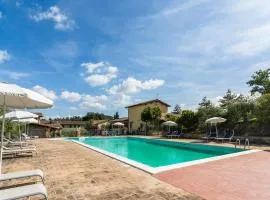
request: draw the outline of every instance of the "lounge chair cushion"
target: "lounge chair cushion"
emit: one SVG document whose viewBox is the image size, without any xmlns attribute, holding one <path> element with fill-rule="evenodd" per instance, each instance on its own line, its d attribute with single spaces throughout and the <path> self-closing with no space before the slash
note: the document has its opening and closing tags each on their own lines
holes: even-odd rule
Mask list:
<svg viewBox="0 0 270 200">
<path fill-rule="evenodd" d="M 0 175 L 0 181 L 10 180 L 13 179 L 28 178 L 36 176 L 40 177 L 44 183 L 44 175 L 42 171 L 38 169 L 37 170 L 33 170 L 23 171 L 14 172 L 3 174 Z"/>
<path fill-rule="evenodd" d="M 38 195 L 43 195 L 46 200 L 48 198 L 47 191 L 44 185 L 40 183 L 40 184 L 27 185 L 23 186 L 0 190 L 0 200 L 11 200 L 28 197 Z"/>
<path fill-rule="evenodd" d="M 15 151 L 36 151 L 36 147 L 35 146 L 23 147 L 5 147 L 4 145 L 3 150 L 6 151 L 12 151 L 10 152 Z"/>
</svg>

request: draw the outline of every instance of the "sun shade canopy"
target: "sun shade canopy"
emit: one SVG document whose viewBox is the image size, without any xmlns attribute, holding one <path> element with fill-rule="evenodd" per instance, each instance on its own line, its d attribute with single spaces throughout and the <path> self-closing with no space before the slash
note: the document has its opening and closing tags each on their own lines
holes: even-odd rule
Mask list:
<svg viewBox="0 0 270 200">
<path fill-rule="evenodd" d="M 5 118 L 8 119 L 23 119 L 34 118 L 38 118 L 38 115 L 35 114 L 27 111 L 14 111 L 10 112 L 6 114 L 5 113 Z M 0 116 L 0 119 L 4 118 L 2 117 L 4 116 Z"/>
<path fill-rule="evenodd" d="M 53 101 L 45 97 L 38 93 L 28 89 L 23 88 L 17 85 L 13 84 L 3 83 L 4 82 L 0 83 L 0 105 L 5 105 L 6 107 L 17 108 L 26 108 L 30 109 L 39 108 L 49 108 L 53 106 Z"/>
</svg>

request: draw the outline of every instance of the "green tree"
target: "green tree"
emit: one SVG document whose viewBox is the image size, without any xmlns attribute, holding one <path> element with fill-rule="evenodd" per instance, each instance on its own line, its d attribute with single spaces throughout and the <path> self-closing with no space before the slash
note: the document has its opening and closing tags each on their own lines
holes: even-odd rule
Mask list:
<svg viewBox="0 0 270 200">
<path fill-rule="evenodd" d="M 5 134 L 10 133 L 12 138 L 18 138 L 19 136 L 19 124 L 17 122 L 13 122 L 9 120 L 6 119 L 5 122 Z M 3 108 L 4 107 L 0 106 L 0 116 L 4 115 L 3 114 Z M 0 122 L 0 132 L 1 134 L 2 126 L 2 119 Z M 12 111 L 7 108 L 5 113 Z M 5 136 L 8 137 L 8 135 Z"/>
<path fill-rule="evenodd" d="M 219 100 L 220 104 L 220 107 L 224 108 L 228 108 L 228 106 L 236 102 L 237 100 L 237 95 L 233 93 L 230 89 L 228 89 L 225 95 Z"/>
<path fill-rule="evenodd" d="M 204 97 L 200 103 L 199 102 L 199 107 L 197 113 L 199 128 L 201 128 L 201 129 L 205 127 L 205 120 L 212 117 L 220 116 L 224 115 L 223 114 L 222 108 L 221 110 L 220 107 L 214 106 L 211 101 Z"/>
<path fill-rule="evenodd" d="M 258 92 L 261 94 L 270 93 L 270 67 L 269 69 L 256 71 L 251 77 L 251 80 L 246 83 L 251 87 L 252 87 L 251 92 L 251 94 Z"/>
<path fill-rule="evenodd" d="M 159 120 L 161 116 L 162 112 L 160 108 L 156 106 L 156 107 L 151 108 L 152 118 L 152 120 L 156 121 L 154 120 Z"/>
<path fill-rule="evenodd" d="M 146 133 L 148 130 L 148 123 L 152 121 L 152 112 L 150 107 L 149 106 L 145 108 L 144 109 L 141 113 L 141 119 L 144 123 L 145 121 L 146 127 Z"/>
<path fill-rule="evenodd" d="M 92 119 L 93 120 L 99 120 L 112 119 L 112 117 L 110 116 L 105 115 L 102 113 L 89 112 L 83 117 L 82 118 L 83 121 L 87 121 Z"/>
<path fill-rule="evenodd" d="M 169 121 L 177 122 L 179 117 L 180 116 L 170 115 L 172 114 L 167 114 L 166 116 L 166 120 Z"/>
<path fill-rule="evenodd" d="M 269 124 L 270 122 L 270 94 L 266 94 L 262 96 L 258 99 L 257 103 L 256 112 L 256 116 L 257 118 L 259 123 L 265 124 Z"/>
<path fill-rule="evenodd" d="M 119 113 L 117 112 L 115 113 L 113 118 L 115 119 L 119 119 Z"/>
<path fill-rule="evenodd" d="M 212 105 L 211 101 L 207 99 L 206 95 L 199 104 L 200 107 L 203 108 L 211 107 Z"/>
<path fill-rule="evenodd" d="M 69 118 L 69 120 L 74 121 L 81 121 L 82 119 L 82 117 L 78 116 L 73 116 Z"/>
<path fill-rule="evenodd" d="M 151 122 L 156 126 L 157 126 L 160 120 L 162 112 L 160 108 L 156 106 L 156 107 L 151 108 L 151 113 L 152 117 L 150 118 L 152 118 Z"/>
<path fill-rule="evenodd" d="M 230 105 L 228 107 L 225 117 L 227 120 L 227 124 L 232 127 L 238 122 L 242 122 L 246 123 L 250 121 L 253 117 L 254 118 L 255 105 L 253 101 L 246 99 L 247 100 L 243 100 Z"/>
<path fill-rule="evenodd" d="M 177 121 L 179 124 L 180 125 L 186 129 L 190 130 L 193 129 L 194 129 L 198 122 L 198 119 L 196 113 L 190 110 L 183 110 L 180 117 L 179 117 Z"/>
<path fill-rule="evenodd" d="M 86 130 L 91 130 L 92 128 L 92 121 L 94 121 L 90 119 L 90 120 L 86 122 L 85 127 Z"/>
<path fill-rule="evenodd" d="M 172 113 L 177 114 L 181 114 L 181 107 L 177 104 L 176 104 L 172 112 Z"/>
</svg>

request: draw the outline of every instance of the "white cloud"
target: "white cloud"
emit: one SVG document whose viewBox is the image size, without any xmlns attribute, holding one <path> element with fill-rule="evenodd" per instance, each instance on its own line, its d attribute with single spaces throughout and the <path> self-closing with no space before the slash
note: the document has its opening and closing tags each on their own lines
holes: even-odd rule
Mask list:
<svg viewBox="0 0 270 200">
<path fill-rule="evenodd" d="M 107 69 L 109 74 L 116 74 L 118 72 L 118 68 L 117 67 L 109 66 L 108 69 Z"/>
<path fill-rule="evenodd" d="M 31 14 L 31 18 L 37 22 L 44 20 L 51 20 L 55 22 L 55 29 L 63 31 L 64 30 L 71 30 L 73 29 L 75 25 L 75 21 L 70 19 L 69 18 L 67 15 L 62 12 L 58 6 L 51 6 L 47 11 L 43 12 L 39 12 L 32 15 Z"/>
<path fill-rule="evenodd" d="M 106 108 L 107 107 L 103 104 L 98 102 L 90 102 L 84 101 L 80 104 L 81 108 L 99 109 L 101 110 Z"/>
<path fill-rule="evenodd" d="M 52 100 L 56 100 L 58 98 L 56 94 L 53 90 L 49 90 L 41 86 L 37 85 L 33 87 L 33 90 L 39 93 Z"/>
<path fill-rule="evenodd" d="M 84 95 L 82 98 L 82 102 L 80 103 L 80 107 L 83 108 L 100 109 L 104 109 L 106 108 L 106 104 L 105 103 L 108 99 L 108 97 L 104 95 L 98 96 Z"/>
<path fill-rule="evenodd" d="M 118 108 L 122 108 L 132 103 L 132 99 L 131 96 L 123 94 L 118 94 L 116 95 L 110 96 L 111 102 L 112 102 L 112 106 Z"/>
<path fill-rule="evenodd" d="M 94 87 L 97 86 L 99 86 L 107 84 L 113 79 L 117 77 L 118 69 L 118 68 L 114 66 L 107 62 L 102 62 L 94 63 L 89 62 L 85 63 L 82 63 L 81 66 L 86 68 L 87 70 L 88 71 L 84 74 L 83 75 L 84 80 L 90 85 Z"/>
<path fill-rule="evenodd" d="M 105 95 L 101 95 L 95 96 L 87 94 L 80 94 L 76 92 L 64 91 L 63 91 L 59 97 L 60 98 L 69 102 L 73 103 L 78 102 L 76 103 L 80 106 L 73 106 L 69 107 L 69 111 L 70 110 L 87 109 L 92 109 L 103 110 L 109 107 L 110 108 L 122 108 L 132 103 L 132 101 L 131 96 L 125 95 L 126 94 L 108 95 L 110 96 Z"/>
<path fill-rule="evenodd" d="M 9 60 L 10 58 L 10 56 L 6 50 L 0 50 L 0 64 L 5 62 Z M 0 13 L 0 17 L 1 19 L 1 15 Z"/>
<path fill-rule="evenodd" d="M 129 77 L 120 84 L 112 86 L 109 90 L 108 88 L 108 93 L 112 94 L 123 93 L 134 93 L 138 92 L 142 90 L 148 90 L 155 89 L 163 85 L 165 81 L 163 80 L 156 79 L 152 79 L 143 82 L 132 77 Z"/>
<path fill-rule="evenodd" d="M 95 70 L 104 66 L 104 62 L 100 62 L 96 63 L 86 62 L 88 63 L 82 63 L 81 66 L 86 68 L 88 73 L 93 73 Z"/>
<path fill-rule="evenodd" d="M 206 3 L 212 0 L 197 0 L 195 1 L 191 0 L 180 4 L 171 6 L 170 8 L 166 8 L 159 13 L 158 14 L 157 16 L 165 16 L 167 17 L 171 15 L 178 14 L 179 12 L 188 10 L 201 5 L 202 4 Z"/>
<path fill-rule="evenodd" d="M 111 78 L 110 77 L 106 75 L 94 74 L 95 75 L 90 75 L 86 77 L 85 76 L 85 81 L 92 86 L 99 86 L 104 85 L 110 82 L 111 80 Z"/>
<path fill-rule="evenodd" d="M 81 95 L 79 93 L 75 92 L 63 91 L 60 96 L 60 98 L 61 98 L 70 102 L 77 102 L 81 100 Z"/>
<path fill-rule="evenodd" d="M 150 79 L 150 80 L 142 82 L 141 87 L 142 89 L 147 90 L 155 89 L 163 85 L 165 82 L 164 80 L 156 79 Z"/>
<path fill-rule="evenodd" d="M 93 101 L 91 102 L 96 101 L 104 101 L 108 100 L 108 97 L 106 95 L 94 96 L 88 95 L 84 95 L 83 97 L 83 101 Z"/>
<path fill-rule="evenodd" d="M 219 106 L 220 104 L 220 102 L 219 102 L 222 98 L 222 96 L 216 96 L 218 97 L 210 98 L 210 100 L 215 106 Z"/>
</svg>

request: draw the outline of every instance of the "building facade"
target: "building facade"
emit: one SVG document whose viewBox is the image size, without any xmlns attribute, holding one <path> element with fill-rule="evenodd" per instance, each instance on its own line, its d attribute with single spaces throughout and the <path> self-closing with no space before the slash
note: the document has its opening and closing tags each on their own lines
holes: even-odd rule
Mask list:
<svg viewBox="0 0 270 200">
<path fill-rule="evenodd" d="M 59 121 L 55 121 L 60 124 L 62 124 L 60 125 L 64 128 L 85 128 L 85 126 L 87 122 L 88 121 L 84 121 L 68 120 L 57 120 Z"/>
<path fill-rule="evenodd" d="M 168 107 L 170 107 L 170 105 L 158 99 L 154 99 L 154 100 L 147 101 L 139 103 L 125 107 L 128 109 L 128 127 L 129 131 L 143 131 L 145 127 L 145 123 L 141 120 L 141 114 L 144 109 L 148 107 L 159 107 L 162 113 L 162 114 L 167 113 L 168 113 Z"/>
<path fill-rule="evenodd" d="M 40 138 L 44 138 L 57 137 L 61 136 L 61 131 L 62 127 L 61 125 L 56 123 L 55 124 L 43 123 L 41 122 L 37 124 L 29 124 L 28 127 L 27 131 L 27 135 L 31 137 L 36 137 L 36 136 Z"/>
</svg>

